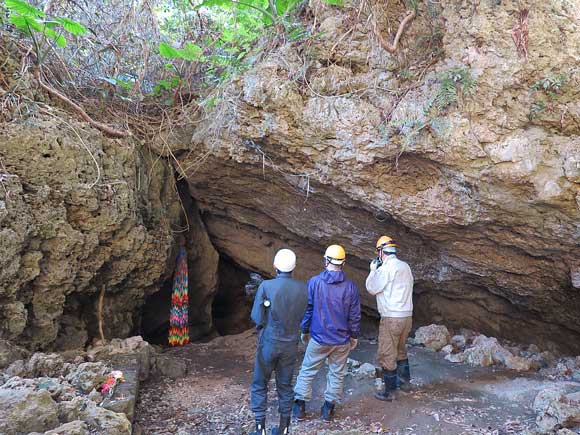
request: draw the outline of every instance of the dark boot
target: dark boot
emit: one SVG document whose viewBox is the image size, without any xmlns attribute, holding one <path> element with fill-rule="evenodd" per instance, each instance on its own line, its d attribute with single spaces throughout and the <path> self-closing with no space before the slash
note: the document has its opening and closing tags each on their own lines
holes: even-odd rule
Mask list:
<svg viewBox="0 0 580 435">
<path fill-rule="evenodd" d="M 255 431 L 250 433 L 250 435 L 266 435 L 266 433 L 265 418 L 256 418 L 255 425 L 256 423 L 256 429 Z"/>
<path fill-rule="evenodd" d="M 305 402 L 306 401 L 297 399 L 298 400 L 295 400 L 293 405 L 292 412 L 293 416 L 299 421 L 301 421 L 305 419 Z"/>
<path fill-rule="evenodd" d="M 335 404 L 327 401 L 325 401 L 324 404 L 321 409 L 321 417 L 323 420 L 328 422 L 331 421 L 334 413 L 334 410 Z"/>
<path fill-rule="evenodd" d="M 410 382 L 411 378 L 410 373 L 409 359 L 404 359 L 406 360 L 397 361 L 397 388 L 403 391 L 412 391 L 412 385 Z"/>
<path fill-rule="evenodd" d="M 394 399 L 393 394 L 396 389 L 397 375 L 397 370 L 390 371 L 383 369 L 384 391 L 380 393 L 376 393 L 374 397 L 379 400 L 384 401 L 393 401 Z"/>
<path fill-rule="evenodd" d="M 289 434 L 289 430 L 290 422 L 291 419 L 290 416 L 282 416 L 281 414 L 280 418 L 280 422 L 279 426 L 272 429 L 272 435 L 284 435 Z"/>
</svg>

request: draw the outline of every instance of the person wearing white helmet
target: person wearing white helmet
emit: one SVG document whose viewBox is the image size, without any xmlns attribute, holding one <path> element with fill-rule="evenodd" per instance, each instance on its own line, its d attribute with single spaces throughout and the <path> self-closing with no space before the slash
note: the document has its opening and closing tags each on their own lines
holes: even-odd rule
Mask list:
<svg viewBox="0 0 580 435">
<path fill-rule="evenodd" d="M 256 429 L 251 435 L 266 435 L 266 420 L 268 381 L 275 370 L 277 392 L 279 401 L 280 424 L 271 431 L 273 435 L 288 434 L 293 398 L 292 380 L 298 353 L 298 343 L 300 336 L 300 324 L 308 305 L 308 291 L 305 283 L 292 278 L 292 272 L 296 266 L 296 255 L 291 249 L 281 249 L 275 254 L 273 266 L 276 272 L 276 278 L 262 282 L 255 297 L 251 317 L 255 323 L 259 333 L 251 392 L 251 408 L 255 416 Z"/>
</svg>

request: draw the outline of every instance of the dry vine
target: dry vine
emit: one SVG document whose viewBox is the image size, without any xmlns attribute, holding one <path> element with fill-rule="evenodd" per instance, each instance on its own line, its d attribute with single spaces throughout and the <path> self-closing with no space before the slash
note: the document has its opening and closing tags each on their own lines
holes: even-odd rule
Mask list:
<svg viewBox="0 0 580 435">
<path fill-rule="evenodd" d="M 529 9 L 524 9 L 519 11 L 517 24 L 516 22 L 512 30 L 512 38 L 516 46 L 518 52 L 527 62 L 528 56 L 528 52 L 529 32 L 528 23 Z"/>
<path fill-rule="evenodd" d="M 373 19 L 372 22 L 373 30 L 381 46 L 390 53 L 395 53 L 398 47 L 399 41 L 403 33 L 405 28 L 409 22 L 415 18 L 416 14 L 415 10 L 409 10 L 404 18 L 399 25 L 396 35 L 392 44 L 391 44 L 385 40 L 378 26 L 376 19 Z"/>
</svg>

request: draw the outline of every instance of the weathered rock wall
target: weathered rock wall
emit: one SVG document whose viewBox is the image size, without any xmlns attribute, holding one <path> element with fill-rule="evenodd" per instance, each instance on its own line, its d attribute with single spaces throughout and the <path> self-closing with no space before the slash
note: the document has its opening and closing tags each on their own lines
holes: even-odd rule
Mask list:
<svg viewBox="0 0 580 435">
<path fill-rule="evenodd" d="M 180 162 L 216 246 L 241 265 L 262 272 L 270 271 L 272 254 L 285 244 L 298 249 L 300 277 L 319 271 L 322 251 L 328 243 L 342 243 L 349 253 L 350 272 L 361 285 L 378 235 L 388 234 L 399 240 L 401 257 L 410 262 L 416 278 L 416 312 L 420 319 L 439 317 L 448 324 L 463 324 L 495 336 L 552 344 L 562 352 L 580 351 L 580 227 L 580 106 L 578 102 L 578 10 L 571 2 L 527 1 L 529 36 L 526 59 L 519 54 L 511 33 L 524 15 L 513 2 L 481 2 L 476 5 L 447 1 L 419 5 L 418 16 L 405 34 L 399 51 L 391 56 L 371 36 L 366 21 L 356 19 L 358 11 L 348 7 L 342 10 L 314 2 L 310 9 L 318 24 L 316 41 L 290 43 L 275 51 L 232 84 L 217 111 L 194 131 L 173 132 L 168 138 L 175 152 L 186 150 Z M 478 83 L 473 96 L 468 96 L 472 77 Z M 374 302 L 365 296 L 365 305 L 372 307 Z M 453 87 L 456 96 L 443 92 Z M 387 23 L 380 23 L 387 35 Z"/>
<path fill-rule="evenodd" d="M 0 276 L 0 329 L 2 337 L 35 349 L 80 347 L 97 334 L 96 310 L 98 295 L 102 287 L 106 288 L 103 313 L 105 334 L 108 338 L 128 335 L 139 326 L 139 310 L 145 296 L 157 290 L 160 283 L 172 274 L 175 245 L 172 230 L 181 223 L 181 211 L 174 186 L 173 169 L 162 159 L 157 159 L 135 140 L 108 140 L 99 132 L 61 113 L 56 117 L 40 115 L 0 126 Z"/>
</svg>

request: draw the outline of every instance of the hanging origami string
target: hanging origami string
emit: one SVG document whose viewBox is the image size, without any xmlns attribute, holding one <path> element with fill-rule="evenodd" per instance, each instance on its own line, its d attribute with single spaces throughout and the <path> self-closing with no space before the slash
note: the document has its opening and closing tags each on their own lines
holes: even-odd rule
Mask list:
<svg viewBox="0 0 580 435">
<path fill-rule="evenodd" d="M 188 269 L 187 254 L 184 248 L 181 247 L 178 255 L 175 274 L 174 278 L 171 309 L 170 315 L 169 344 L 172 346 L 181 346 L 189 342 L 188 311 Z"/>
</svg>

